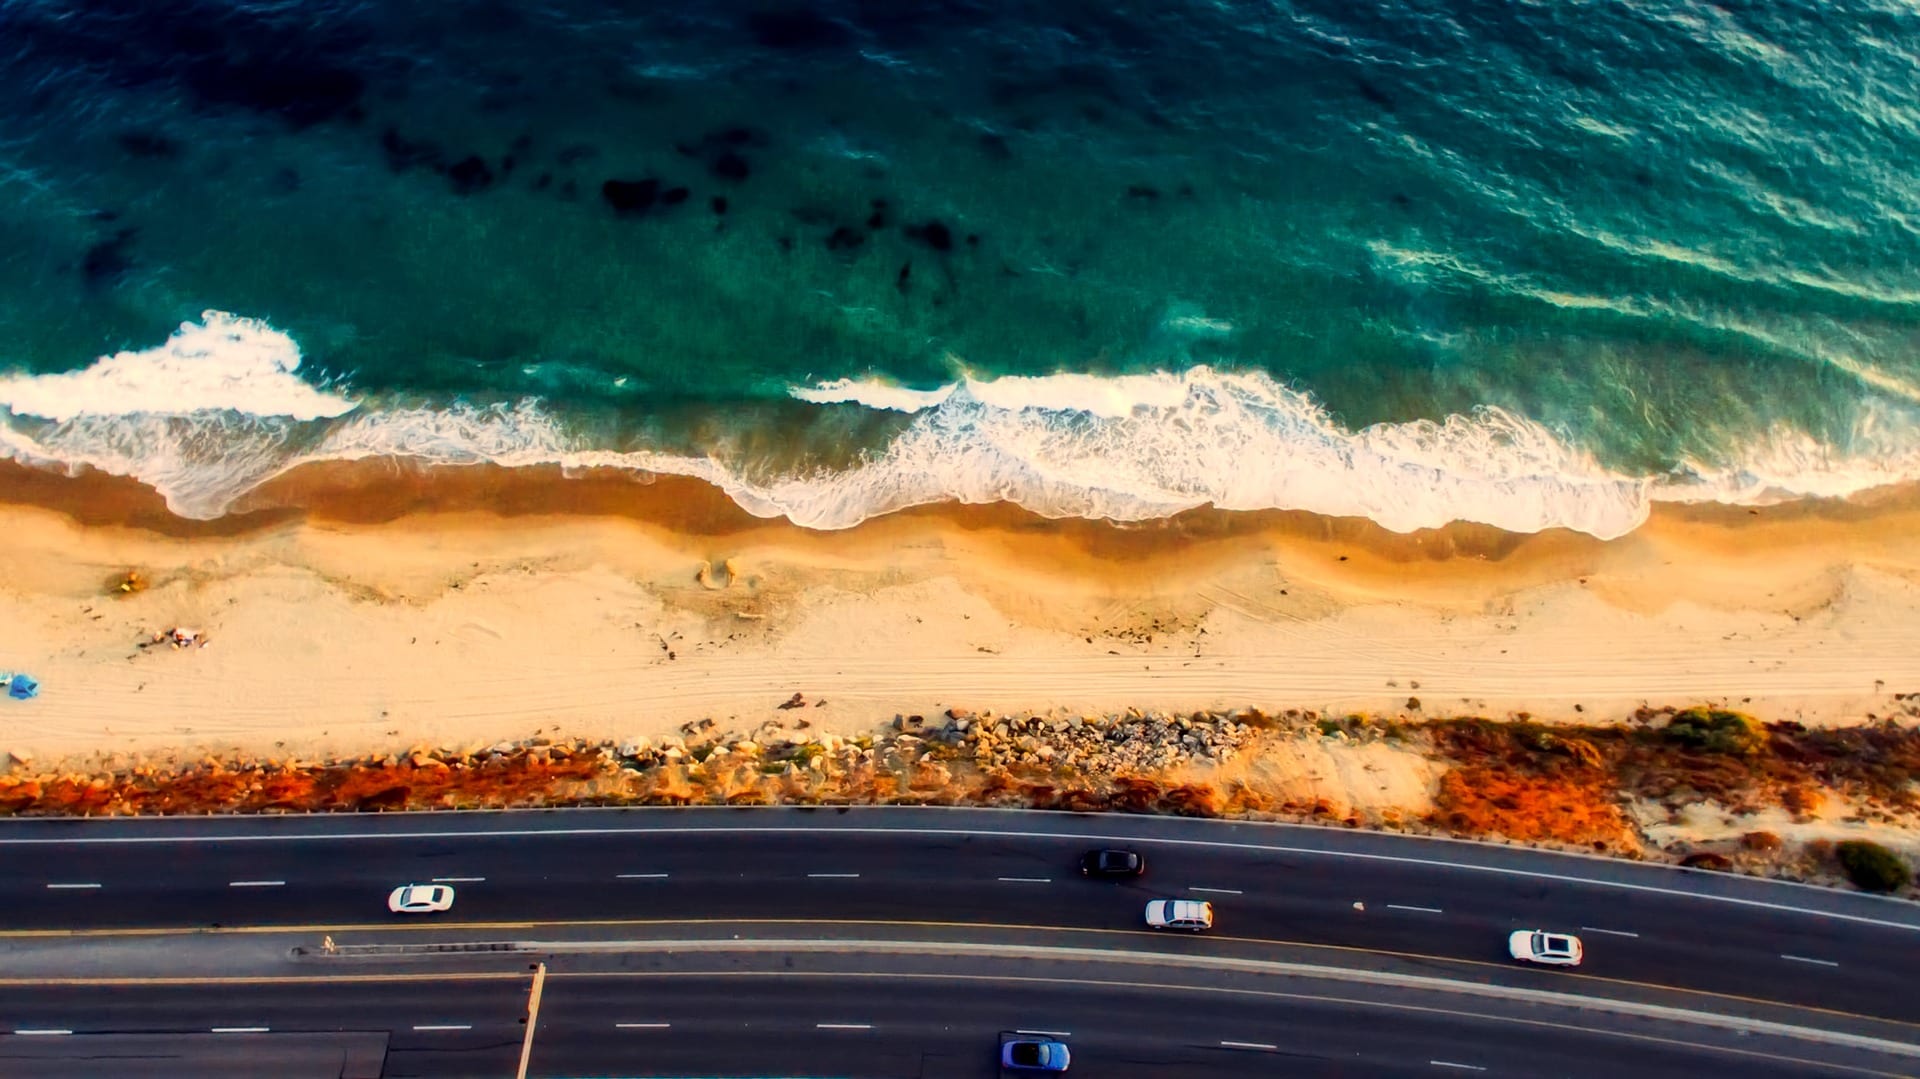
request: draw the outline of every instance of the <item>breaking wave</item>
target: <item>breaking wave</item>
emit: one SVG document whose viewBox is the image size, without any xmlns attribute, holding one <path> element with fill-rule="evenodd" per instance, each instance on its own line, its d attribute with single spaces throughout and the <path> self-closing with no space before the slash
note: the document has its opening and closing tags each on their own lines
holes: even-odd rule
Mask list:
<svg viewBox="0 0 1920 1079">
<path fill-rule="evenodd" d="M 799 471 L 778 462 L 735 460 L 597 443 L 539 401 L 438 406 L 361 402 L 301 380 L 297 345 L 264 322 L 211 312 L 154 349 L 119 353 L 72 373 L 0 378 L 0 455 L 39 465 L 85 466 L 138 479 L 161 493 L 174 513 L 193 518 L 218 517 L 256 485 L 305 463 L 401 457 L 433 465 L 561 466 L 682 475 L 713 483 L 749 512 L 818 529 L 846 528 L 878 515 L 935 502 L 1012 502 L 1043 516 L 1147 520 L 1206 505 L 1229 510 L 1289 509 L 1367 518 L 1398 532 L 1470 520 L 1521 533 L 1561 527 L 1611 539 L 1641 524 L 1654 500 L 1755 502 L 1806 495 L 1831 496 L 1920 476 L 1920 422 L 1893 404 L 1863 410 L 1857 444 L 1842 449 L 1779 431 L 1733 467 L 1692 464 L 1666 476 L 1621 476 L 1536 421 L 1491 406 L 1444 418 L 1347 429 L 1311 398 L 1261 373 L 1194 367 L 1178 373 L 967 378 L 928 391 L 853 379 L 790 389 L 792 397 L 821 407 L 880 409 L 909 414 L 901 426 L 847 469 Z"/>
</svg>

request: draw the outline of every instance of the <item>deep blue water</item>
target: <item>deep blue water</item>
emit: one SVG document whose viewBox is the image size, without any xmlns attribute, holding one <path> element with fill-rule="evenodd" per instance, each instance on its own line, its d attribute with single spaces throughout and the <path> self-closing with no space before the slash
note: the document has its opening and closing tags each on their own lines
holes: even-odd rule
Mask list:
<svg viewBox="0 0 1920 1079">
<path fill-rule="evenodd" d="M 1829 495 L 1920 476 L 1920 12 L 1894 0 L 1811 3 L 1016 2 L 607 4 L 0 0 L 0 385 L 0 454 L 138 475 L 186 515 L 214 516 L 249 487 L 298 461 L 400 454 L 444 462 L 604 464 L 709 478 L 753 510 L 831 528 L 916 502 L 1009 499 L 1049 514 L 1150 518 L 1198 504 L 1363 515 L 1403 530 L 1468 518 L 1526 531 L 1562 524 L 1609 536 L 1634 527 L 1652 499 Z"/>
</svg>

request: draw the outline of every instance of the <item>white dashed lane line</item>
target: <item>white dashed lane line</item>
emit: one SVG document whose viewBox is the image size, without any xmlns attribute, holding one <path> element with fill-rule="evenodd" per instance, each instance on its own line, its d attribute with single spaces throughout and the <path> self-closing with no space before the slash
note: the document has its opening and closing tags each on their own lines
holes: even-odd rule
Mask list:
<svg viewBox="0 0 1920 1079">
<path fill-rule="evenodd" d="M 1052 1037 L 1057 1038 L 1066 1038 L 1071 1037 L 1071 1032 L 1042 1030 L 1037 1030 L 1017 1029 L 1015 1033 L 1023 1035 Z"/>
<path fill-rule="evenodd" d="M 255 1027 L 215 1027 L 210 1029 L 210 1033 L 221 1034 L 241 1034 L 264 1033 L 269 1032 L 270 1028 L 265 1026 Z"/>
<path fill-rule="evenodd" d="M 635 873 L 617 874 L 615 879 L 668 879 L 670 874 L 664 873 Z"/>
<path fill-rule="evenodd" d="M 1269 1043 L 1259 1043 L 1223 1040 L 1219 1043 L 1221 1047 L 1225 1048 L 1245 1050 L 1278 1052 L 1277 1045 Z"/>
<path fill-rule="evenodd" d="M 856 1023 L 817 1023 L 816 1028 L 824 1030 L 872 1030 L 872 1024 Z"/>
<path fill-rule="evenodd" d="M 1841 965 L 1835 961 L 1792 955 L 1783 953 L 1780 957 L 1785 960 L 1808 964 L 1837 968 Z"/>
<path fill-rule="evenodd" d="M 1239 895 L 1245 894 L 1240 890 L 1234 889 L 1203 887 L 1194 886 L 1187 889 L 1191 892 L 1200 893 Z"/>
<path fill-rule="evenodd" d="M 1002 882 L 1027 883 L 1052 883 L 1051 878 L 1008 877 L 999 877 L 998 880 Z"/>
<path fill-rule="evenodd" d="M 1639 933 L 1585 926 L 1581 926 L 1582 932 L 1638 939 Z"/>
<path fill-rule="evenodd" d="M 1443 909 L 1420 906 L 1397 904 L 1386 904 L 1386 908 L 1407 911 L 1438 914 L 1444 913 Z"/>
<path fill-rule="evenodd" d="M 488 878 L 479 876 L 470 877 L 464 876 L 460 877 L 448 876 L 431 878 L 432 882 L 437 883 L 478 883 L 483 882 Z"/>
<path fill-rule="evenodd" d="M 50 1028 L 22 1028 L 14 1030 L 14 1034 L 18 1036 L 55 1036 L 70 1035 L 74 1032 L 70 1029 Z"/>
<path fill-rule="evenodd" d="M 411 1029 L 416 1032 L 468 1031 L 472 1029 L 471 1024 L 426 1024 L 424 1025 L 414 1025 Z"/>
<path fill-rule="evenodd" d="M 284 886 L 286 882 L 282 880 L 244 880 L 228 882 L 230 888 L 253 888 L 276 887 Z"/>
<path fill-rule="evenodd" d="M 809 873 L 807 876 L 811 879 L 856 879 L 861 875 L 858 873 Z"/>
<path fill-rule="evenodd" d="M 79 882 L 67 883 L 50 883 L 45 886 L 50 890 L 94 890 L 101 889 L 102 885 L 98 883 L 83 883 Z"/>
<path fill-rule="evenodd" d="M 1429 1060 L 1430 1065 L 1434 1067 L 1481 1072 L 1485 1072 L 1487 1068 L 1482 1066 L 1438 1060 Z"/>
<path fill-rule="evenodd" d="M 621 1022 L 615 1024 L 616 1029 L 669 1029 L 672 1024 L 665 1022 Z"/>
</svg>

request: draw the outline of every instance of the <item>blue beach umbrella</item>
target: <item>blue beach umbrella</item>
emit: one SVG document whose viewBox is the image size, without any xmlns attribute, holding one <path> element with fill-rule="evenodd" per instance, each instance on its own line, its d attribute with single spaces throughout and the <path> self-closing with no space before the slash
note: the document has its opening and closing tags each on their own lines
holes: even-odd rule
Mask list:
<svg viewBox="0 0 1920 1079">
<path fill-rule="evenodd" d="M 7 691 L 9 696 L 18 700 L 28 700 L 38 695 L 39 685 L 37 681 L 25 674 L 15 674 L 7 681 Z"/>
</svg>

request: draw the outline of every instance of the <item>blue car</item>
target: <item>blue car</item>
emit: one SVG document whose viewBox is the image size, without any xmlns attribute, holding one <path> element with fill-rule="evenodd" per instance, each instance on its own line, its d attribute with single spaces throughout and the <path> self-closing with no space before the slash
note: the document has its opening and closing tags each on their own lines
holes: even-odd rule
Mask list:
<svg viewBox="0 0 1920 1079">
<path fill-rule="evenodd" d="M 1001 1062 L 1003 1068 L 1019 1071 L 1064 1072 L 1068 1070 L 1070 1055 L 1068 1047 L 1063 1043 L 1048 1039 L 1023 1039 L 1005 1042 L 1002 1047 Z"/>
</svg>

